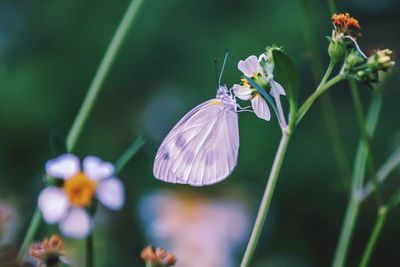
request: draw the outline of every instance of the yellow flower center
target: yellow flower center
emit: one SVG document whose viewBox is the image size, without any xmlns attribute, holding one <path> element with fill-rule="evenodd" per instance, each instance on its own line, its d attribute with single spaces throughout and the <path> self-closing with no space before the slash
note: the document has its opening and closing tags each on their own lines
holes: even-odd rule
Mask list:
<svg viewBox="0 0 400 267">
<path fill-rule="evenodd" d="M 241 80 L 242 86 L 250 87 L 250 85 L 247 79 L 243 78 Z"/>
<path fill-rule="evenodd" d="M 90 179 L 81 172 L 76 175 L 70 179 L 66 180 L 63 187 L 64 191 L 68 197 L 70 202 L 73 206 L 80 207 L 87 207 L 91 202 L 95 193 L 96 189 L 96 183 Z"/>
</svg>

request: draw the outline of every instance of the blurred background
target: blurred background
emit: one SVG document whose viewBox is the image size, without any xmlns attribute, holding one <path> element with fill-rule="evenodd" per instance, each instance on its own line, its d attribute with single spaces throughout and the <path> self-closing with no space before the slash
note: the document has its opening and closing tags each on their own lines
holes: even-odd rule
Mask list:
<svg viewBox="0 0 400 267">
<path fill-rule="evenodd" d="M 180 117 L 197 104 L 215 96 L 215 76 L 213 58 L 222 61 L 226 47 L 230 53 L 222 80 L 229 85 L 239 82 L 238 61 L 252 54 L 260 54 L 267 45 L 280 44 L 292 58 L 301 75 L 301 101 L 315 89 L 312 71 L 324 71 L 319 64 L 327 65 L 327 37 L 331 34 L 330 12 L 326 2 L 312 0 L 250 1 L 228 0 L 218 1 L 146 0 L 113 68 L 80 139 L 75 153 L 82 157 L 92 154 L 113 162 L 139 134 L 148 141 L 120 175 L 126 187 L 127 201 L 123 211 L 115 213 L 101 208 L 96 216 L 95 245 L 98 266 L 143 266 L 139 257 L 141 249 L 147 245 L 164 246 L 176 254 L 181 267 L 205 266 L 210 267 L 237 266 L 248 238 L 280 137 L 280 131 L 275 117 L 268 124 L 249 113 L 240 113 L 240 148 L 238 165 L 233 174 L 220 184 L 199 188 L 162 183 L 152 176 L 152 165 L 156 150 L 162 139 Z M 0 5 L 0 244 L 18 245 L 22 239 L 34 209 L 38 193 L 44 186 L 41 177 L 46 160 L 57 155 L 50 145 L 51 136 L 65 138 L 108 43 L 129 1 L 49 1 L 13 1 L 1 0 Z M 329 90 L 344 145 L 344 164 L 340 168 L 335 158 L 319 103 L 314 105 L 297 130 L 291 142 L 274 198 L 270 217 L 264 230 L 256 253 L 254 266 L 292 267 L 315 266 L 328 266 L 332 260 L 348 197 L 348 185 L 359 133 L 349 88 L 345 82 Z M 400 46 L 398 31 L 400 2 L 393 0 L 370 1 L 350 0 L 337 2 L 339 12 L 349 12 L 361 22 L 363 36 L 358 43 L 366 52 L 376 47 L 389 48 L 398 54 Z M 383 108 L 373 143 L 376 165 L 380 166 L 400 143 L 399 110 L 399 78 L 395 75 L 385 87 Z M 398 260 L 398 246 L 400 230 L 400 209 L 396 209 L 390 216 L 372 259 L 371 266 L 394 266 Z M 376 215 L 375 203 L 372 198 L 362 208 L 349 257 L 349 266 L 355 266 L 359 260 Z M 69 254 L 77 266 L 82 266 L 84 241 L 67 242 Z M 389 177 L 386 189 L 400 186 L 398 170 Z M 360 86 L 365 110 L 371 97 L 371 89 Z M 58 228 L 43 225 L 37 237 L 38 241 Z M 310 49 L 306 36 L 316 39 Z"/>
</svg>

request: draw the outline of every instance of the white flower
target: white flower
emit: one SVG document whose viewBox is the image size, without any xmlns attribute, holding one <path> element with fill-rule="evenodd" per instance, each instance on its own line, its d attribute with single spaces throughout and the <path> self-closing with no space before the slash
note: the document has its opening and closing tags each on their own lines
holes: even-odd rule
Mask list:
<svg viewBox="0 0 400 267">
<path fill-rule="evenodd" d="M 259 59 L 254 55 L 252 55 L 243 61 L 244 60 L 240 60 L 238 64 L 238 69 L 247 77 L 257 77 L 259 74 L 263 74 L 263 70 L 260 64 Z"/>
<path fill-rule="evenodd" d="M 280 95 L 286 95 L 285 91 L 279 83 L 273 80 L 273 73 L 274 65 L 268 61 L 267 55 L 263 53 L 258 57 L 254 55 L 249 56 L 247 59 L 239 61 L 238 68 L 246 78 L 252 79 L 262 87 L 267 85 L 269 82 L 270 88 L 271 86 L 269 93 L 275 100 L 279 115 L 279 119 L 281 126 L 286 124 L 283 113 L 280 100 Z M 251 104 L 254 112 L 259 118 L 269 121 L 271 117 L 270 110 L 266 101 L 256 89 L 251 87 L 247 80 L 248 79 L 242 79 L 242 85 L 236 84 L 233 87 L 233 91 L 236 97 L 243 100 L 251 100 Z M 264 63 L 262 66 L 260 62 Z"/>
<path fill-rule="evenodd" d="M 252 88 L 246 79 L 242 79 L 242 85 L 236 84 L 233 87 L 233 91 L 236 97 L 243 100 L 251 100 L 253 110 L 258 117 L 265 120 L 269 121 L 271 117 L 269 108 L 266 101 L 259 93 L 256 89 Z M 250 55 L 247 59 L 239 61 L 238 65 L 238 69 L 248 78 L 253 78 L 256 80 L 267 80 L 260 63 L 259 59 L 254 55 Z"/>
<path fill-rule="evenodd" d="M 38 206 L 42 214 L 45 221 L 50 224 L 58 223 L 61 231 L 65 236 L 76 238 L 84 238 L 89 234 L 92 228 L 92 220 L 86 208 L 90 205 L 95 197 L 104 205 L 110 209 L 117 210 L 121 208 L 125 200 L 123 183 L 117 178 L 113 177 L 114 167 L 111 163 L 105 162 L 98 158 L 93 156 L 86 157 L 83 161 L 83 167 L 81 171 L 80 161 L 75 155 L 69 154 L 65 154 L 55 159 L 49 160 L 46 164 L 46 171 L 47 175 L 55 178 L 62 179 L 63 183 L 62 187 L 52 186 L 46 187 L 40 194 L 38 200 Z"/>
</svg>

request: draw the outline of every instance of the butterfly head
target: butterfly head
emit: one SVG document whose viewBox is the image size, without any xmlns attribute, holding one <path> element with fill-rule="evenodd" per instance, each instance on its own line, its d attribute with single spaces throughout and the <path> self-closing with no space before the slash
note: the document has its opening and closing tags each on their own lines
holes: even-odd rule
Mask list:
<svg viewBox="0 0 400 267">
<path fill-rule="evenodd" d="M 221 100 L 222 103 L 236 105 L 236 99 L 234 95 L 232 94 L 231 89 L 229 89 L 225 86 L 227 85 L 220 85 L 218 89 L 217 88 L 217 93 L 216 98 Z"/>
</svg>

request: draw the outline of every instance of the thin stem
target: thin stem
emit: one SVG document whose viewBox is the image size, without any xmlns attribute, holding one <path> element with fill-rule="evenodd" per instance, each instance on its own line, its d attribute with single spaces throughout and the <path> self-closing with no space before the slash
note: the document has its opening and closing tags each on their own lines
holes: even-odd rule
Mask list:
<svg viewBox="0 0 400 267">
<path fill-rule="evenodd" d="M 18 261 L 21 262 L 24 257 L 25 253 L 32 242 L 41 222 L 41 216 L 40 212 L 38 208 L 37 207 L 32 218 L 26 234 L 18 254 Z"/>
<path fill-rule="evenodd" d="M 93 239 L 93 232 L 87 236 L 86 241 L 86 267 L 94 267 L 94 256 Z"/>
<path fill-rule="evenodd" d="M 338 82 L 344 79 L 344 76 L 340 74 L 328 81 L 327 81 L 334 67 L 334 62 L 331 62 L 320 84 L 315 91 L 315 92 L 302 106 L 300 116 L 295 115 L 297 119 L 295 125 L 290 127 L 286 130 L 282 131 L 282 137 L 274 161 L 264 193 L 258 212 L 256 220 L 244 255 L 240 267 L 248 267 L 251 261 L 265 221 L 267 217 L 272 198 L 279 174 L 285 155 L 288 143 L 290 139 L 294 127 L 305 114 L 316 99 L 323 93 Z M 311 97 L 312 101 L 308 101 Z"/>
<path fill-rule="evenodd" d="M 359 267 L 367 267 L 373 251 L 376 245 L 378 239 L 382 231 L 384 225 L 386 221 L 388 213 L 388 209 L 386 206 L 382 206 L 379 210 L 377 219 L 376 219 L 374 227 L 370 236 L 366 247 L 363 254 Z"/>
<path fill-rule="evenodd" d="M 367 147 L 368 155 L 367 164 L 369 171 L 371 175 L 371 180 L 374 187 L 376 199 L 379 207 L 383 204 L 383 198 L 380 192 L 378 185 L 378 181 L 376 173 L 375 166 L 371 149 L 372 148 L 370 135 L 368 133 L 365 119 L 360 96 L 357 84 L 353 80 L 349 82 L 351 90 L 354 105 L 356 113 L 356 116 L 358 121 L 361 134 L 361 138 L 365 140 L 365 144 Z"/>
<path fill-rule="evenodd" d="M 279 121 L 281 128 L 283 131 L 287 130 L 288 125 L 287 124 L 284 113 L 282 107 L 280 99 L 280 95 L 278 95 L 275 97 L 275 101 L 276 103 L 279 116 Z"/>
<path fill-rule="evenodd" d="M 400 165 L 400 145 L 393 153 L 385 163 L 377 172 L 377 175 L 376 173 L 378 183 L 382 183 L 396 168 L 396 167 Z M 363 192 L 362 197 L 361 197 L 363 201 L 368 198 L 370 194 L 374 191 L 374 187 L 375 187 L 371 181 L 369 181 L 364 188 Z"/>
<path fill-rule="evenodd" d="M 357 150 L 352 179 L 352 189 L 350 199 L 347 208 L 338 242 L 332 265 L 332 267 L 343 267 L 345 263 L 351 241 L 353 235 L 354 227 L 356 223 L 361 202 L 361 195 L 365 173 L 366 166 L 368 155 L 368 148 L 367 141 L 365 138 L 361 138 Z M 366 122 L 366 127 L 368 135 L 372 137 L 377 124 L 378 119 L 381 108 L 381 102 L 382 100 L 380 94 L 375 94 L 372 100 Z"/>
<path fill-rule="evenodd" d="M 85 98 L 69 132 L 67 138 L 67 151 L 73 151 L 75 147 L 85 123 L 94 105 L 101 88 L 113 63 L 133 21 L 143 1 L 144 0 L 132 0 L 123 17 L 108 47 L 98 68 Z M 32 242 L 40 225 L 41 219 L 40 212 L 37 208 L 32 218 L 19 252 L 19 259 L 21 261 L 28 247 Z"/>
<path fill-rule="evenodd" d="M 305 114 L 312 105 L 315 100 L 328 89 L 334 85 L 335 84 L 345 79 L 345 75 L 340 74 L 327 81 L 326 83 L 322 80 L 316 91 L 307 99 L 299 109 L 296 116 L 297 117 L 296 122 L 297 125 L 301 120 Z M 329 67 L 326 73 L 325 72 L 324 78 L 329 77 L 329 73 L 333 70 L 329 70 Z"/>
<path fill-rule="evenodd" d="M 73 151 L 86 121 L 101 90 L 103 84 L 114 62 L 122 44 L 125 39 L 130 28 L 139 10 L 143 0 L 132 0 L 123 17 L 106 51 L 89 88 L 88 92 L 74 121 L 66 140 L 67 151 Z"/>
<path fill-rule="evenodd" d="M 243 258 L 240 266 L 245 267 L 249 266 L 252 258 L 259 238 L 265 221 L 267 217 L 269 209 L 273 195 L 278 179 L 280 171 L 286 152 L 290 137 L 290 133 L 283 132 L 281 139 L 274 161 L 269 177 L 267 185 L 264 192 L 263 196 L 254 226 Z"/>
</svg>

